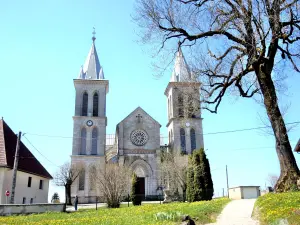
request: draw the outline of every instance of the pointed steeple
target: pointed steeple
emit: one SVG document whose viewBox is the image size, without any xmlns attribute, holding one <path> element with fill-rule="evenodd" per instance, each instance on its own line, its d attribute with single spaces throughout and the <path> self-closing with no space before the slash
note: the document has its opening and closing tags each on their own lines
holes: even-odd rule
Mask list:
<svg viewBox="0 0 300 225">
<path fill-rule="evenodd" d="M 186 82 L 191 81 L 191 72 L 188 65 L 187 64 L 183 54 L 180 45 L 178 51 L 176 54 L 175 62 L 173 71 L 170 82 Z"/>
<path fill-rule="evenodd" d="M 92 45 L 85 62 L 83 67 L 80 72 L 79 79 L 104 79 L 103 70 L 100 64 L 98 56 L 95 45 L 95 41 L 96 39 L 95 34 L 96 34 L 94 29 L 92 38 L 93 42 Z M 102 75 L 100 77 L 100 71 Z"/>
</svg>

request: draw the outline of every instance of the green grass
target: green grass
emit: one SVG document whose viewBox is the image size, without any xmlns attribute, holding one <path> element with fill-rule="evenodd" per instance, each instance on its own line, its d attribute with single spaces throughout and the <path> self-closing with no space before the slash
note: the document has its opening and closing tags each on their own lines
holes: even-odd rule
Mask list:
<svg viewBox="0 0 300 225">
<path fill-rule="evenodd" d="M 289 225 L 300 225 L 300 192 L 289 192 L 285 193 L 270 193 L 263 196 L 259 197 L 255 204 L 255 206 L 261 225 L 271 224 L 273 225 L 280 224 L 280 221 L 283 220 L 288 221 Z"/>
<path fill-rule="evenodd" d="M 119 225 L 161 224 L 180 224 L 181 215 L 189 215 L 194 218 L 197 218 L 197 224 L 201 224 L 214 222 L 216 217 L 221 211 L 223 208 L 230 200 L 223 198 L 210 201 L 206 201 L 190 203 L 181 203 L 157 204 L 150 204 L 139 206 L 124 207 L 116 209 L 100 208 L 96 211 L 95 209 L 81 210 L 70 213 L 56 213 L 52 212 L 40 214 L 14 216 L 0 217 L 0 224 L 14 224 L 18 225 L 33 224 L 35 225 L 40 224 L 57 224 L 61 225 L 68 224 L 88 224 Z"/>
</svg>

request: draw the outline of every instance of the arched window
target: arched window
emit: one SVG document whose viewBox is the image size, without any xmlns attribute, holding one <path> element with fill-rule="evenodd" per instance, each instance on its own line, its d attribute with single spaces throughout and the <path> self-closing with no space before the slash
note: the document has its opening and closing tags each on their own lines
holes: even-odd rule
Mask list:
<svg viewBox="0 0 300 225">
<path fill-rule="evenodd" d="M 188 98 L 188 118 L 192 118 L 196 117 L 194 115 L 194 100 L 192 95 L 189 95 Z"/>
<path fill-rule="evenodd" d="M 186 144 L 185 131 L 182 127 L 180 130 L 180 138 L 181 152 L 185 154 L 186 152 Z"/>
<path fill-rule="evenodd" d="M 192 128 L 190 131 L 191 146 L 191 152 L 193 152 L 196 148 L 196 139 L 195 130 Z"/>
<path fill-rule="evenodd" d="M 89 170 L 89 178 L 90 186 L 90 190 L 95 190 L 95 178 L 97 175 L 97 171 L 95 166 L 91 166 Z"/>
<path fill-rule="evenodd" d="M 85 184 L 85 172 L 86 171 L 82 170 L 79 175 L 79 190 L 84 190 Z"/>
<path fill-rule="evenodd" d="M 170 120 L 170 99 L 168 97 L 168 117 Z"/>
<path fill-rule="evenodd" d="M 97 128 L 93 128 L 92 133 L 92 150 L 91 154 L 93 155 L 97 155 L 97 138 L 98 140 L 97 135 L 98 137 L 97 132 Z"/>
<path fill-rule="evenodd" d="M 183 101 L 183 97 L 182 94 L 179 94 L 178 97 L 178 115 L 179 117 L 183 117 L 184 115 Z"/>
<path fill-rule="evenodd" d="M 86 129 L 84 128 L 82 128 L 81 133 L 81 146 L 80 153 L 81 155 L 85 155 L 86 153 Z"/>
<path fill-rule="evenodd" d="M 172 94 L 170 97 L 170 117 L 172 118 L 173 117 L 173 113 L 171 112 L 173 112 L 172 105 Z"/>
<path fill-rule="evenodd" d="M 98 97 L 98 93 L 95 93 L 93 96 L 93 116 L 98 116 L 98 102 L 99 98 Z"/>
<path fill-rule="evenodd" d="M 84 92 L 82 100 L 82 116 L 87 116 L 88 108 L 88 96 L 87 92 Z"/>
</svg>

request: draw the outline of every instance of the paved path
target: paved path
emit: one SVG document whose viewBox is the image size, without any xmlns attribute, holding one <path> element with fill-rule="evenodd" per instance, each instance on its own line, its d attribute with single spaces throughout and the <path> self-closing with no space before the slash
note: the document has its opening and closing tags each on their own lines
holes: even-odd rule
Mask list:
<svg viewBox="0 0 300 225">
<path fill-rule="evenodd" d="M 218 216 L 217 221 L 216 223 L 208 224 L 209 225 L 259 225 L 259 222 L 251 218 L 252 213 L 254 205 L 256 199 L 245 199 L 241 200 L 234 200 L 229 203 L 223 210 L 221 214 Z"/>
</svg>

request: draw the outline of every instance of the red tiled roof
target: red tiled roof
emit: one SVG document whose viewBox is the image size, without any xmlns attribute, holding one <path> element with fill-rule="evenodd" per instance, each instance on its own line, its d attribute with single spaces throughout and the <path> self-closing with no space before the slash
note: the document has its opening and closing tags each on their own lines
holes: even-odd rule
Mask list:
<svg viewBox="0 0 300 225">
<path fill-rule="evenodd" d="M 300 138 L 299 140 L 295 147 L 294 151 L 300 153 Z"/>
<path fill-rule="evenodd" d="M 3 119 L 0 119 L 0 167 L 4 167 L 13 168 L 14 163 L 15 149 L 16 151 L 17 136 L 10 128 Z M 18 171 L 21 171 L 37 175 L 43 177 L 47 178 L 52 179 L 52 176 L 48 172 L 21 141 L 20 144 L 19 157 L 20 155 L 18 166 Z"/>
</svg>

